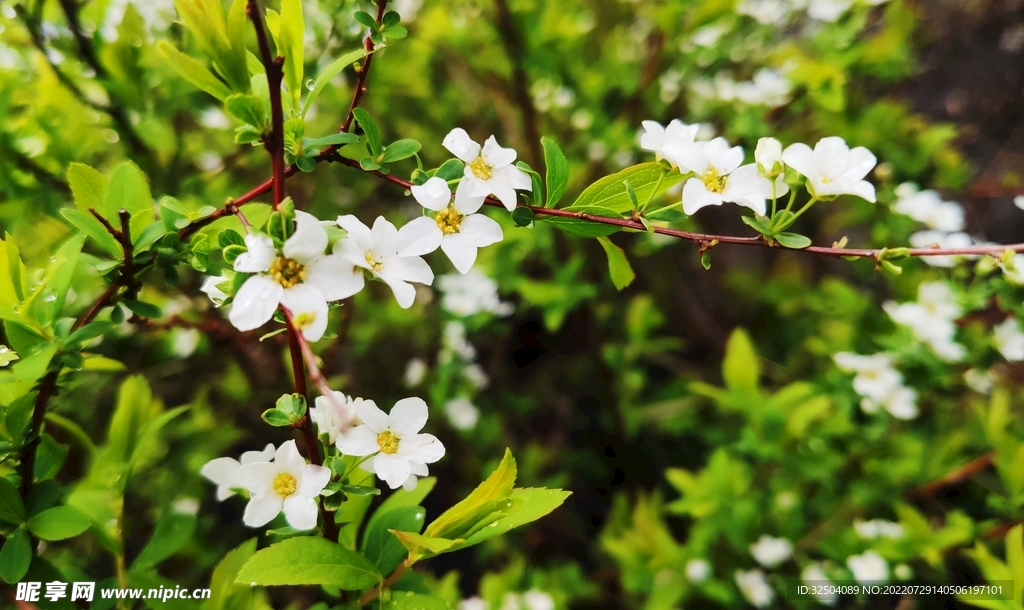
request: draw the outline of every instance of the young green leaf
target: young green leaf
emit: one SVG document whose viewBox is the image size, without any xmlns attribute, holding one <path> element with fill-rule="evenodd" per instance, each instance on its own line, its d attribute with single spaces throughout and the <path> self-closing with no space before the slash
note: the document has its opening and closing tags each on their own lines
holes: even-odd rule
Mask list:
<svg viewBox="0 0 1024 610">
<path fill-rule="evenodd" d="M 568 162 L 564 154 L 553 139 L 542 137 L 541 141 L 544 152 L 546 174 L 545 183 L 547 196 L 544 207 L 554 207 L 564 194 L 568 184 L 569 174 L 569 167 Z"/>
<path fill-rule="evenodd" d="M 140 316 L 148 318 L 159 318 L 163 315 L 161 310 L 158 306 L 145 302 L 136 300 L 126 299 L 123 302 L 126 307 L 134 313 Z"/>
<path fill-rule="evenodd" d="M 89 214 L 90 207 L 103 214 L 104 208 L 105 192 L 109 181 L 101 173 L 89 166 L 79 163 L 71 163 L 68 170 L 68 180 L 77 209 L 84 213 Z"/>
<path fill-rule="evenodd" d="M 511 211 L 511 216 L 516 225 L 520 227 L 528 227 L 534 223 L 535 215 L 531 208 L 524 206 L 518 206 Z"/>
<path fill-rule="evenodd" d="M 165 510 L 157 522 L 154 532 L 149 541 L 136 558 L 132 565 L 133 570 L 153 567 L 183 548 L 191 539 L 196 527 L 196 515 L 178 512 L 174 510 Z"/>
<path fill-rule="evenodd" d="M 407 139 L 403 139 L 395 142 L 385 148 L 383 152 L 383 157 L 381 162 L 388 163 L 406 159 L 411 157 L 421 150 L 421 144 L 415 140 Z"/>
<path fill-rule="evenodd" d="M 574 210 L 586 206 L 599 206 L 609 208 L 619 213 L 630 212 L 633 208 L 632 203 L 623 183 L 629 181 L 637 198 L 645 203 L 682 180 L 682 175 L 677 171 L 667 172 L 661 163 L 651 162 L 633 166 L 599 180 L 586 189 L 568 209 Z"/>
<path fill-rule="evenodd" d="M 509 506 L 509 499 L 517 473 L 516 462 L 508 448 L 496 470 L 467 497 L 443 513 L 429 525 L 425 531 L 425 535 L 430 538 L 444 538 L 451 539 L 463 537 L 496 520 L 495 515 Z"/>
<path fill-rule="evenodd" d="M 62 208 L 61 213 L 65 219 L 88 237 L 109 254 L 118 258 L 123 257 L 123 250 L 120 244 L 93 215 L 72 208 Z"/>
<path fill-rule="evenodd" d="M 20 528 L 10 534 L 0 550 L 0 579 L 12 585 L 20 581 L 28 571 L 32 558 L 32 545 L 27 532 Z"/>
<path fill-rule="evenodd" d="M 308 93 L 305 101 L 302 107 L 301 114 L 304 117 L 315 100 L 326 85 L 346 67 L 368 55 L 365 50 L 361 48 L 360 49 L 344 54 L 329 65 L 321 74 L 317 76 L 313 90 Z"/>
<path fill-rule="evenodd" d="M 78 509 L 71 506 L 59 506 L 45 510 L 29 519 L 26 525 L 32 534 L 43 540 L 52 541 L 62 540 L 79 535 L 91 526 L 92 522 L 88 516 Z"/>
<path fill-rule="evenodd" d="M 737 390 L 751 392 L 757 391 L 760 375 L 760 364 L 759 359 L 749 335 L 742 328 L 736 328 L 728 339 L 722 369 L 723 378 L 727 387 L 732 390 Z"/>
<path fill-rule="evenodd" d="M 279 46 L 279 53 L 285 57 L 284 70 L 284 79 L 290 95 L 292 108 L 298 109 L 300 102 L 303 86 L 304 56 L 304 18 L 301 0 L 282 0 L 281 5 L 280 22 L 278 38 Z"/>
<path fill-rule="evenodd" d="M 425 521 L 425 510 L 419 506 L 403 506 L 384 511 L 378 510 L 370 519 L 366 526 L 361 549 L 364 555 L 372 562 L 382 574 L 390 574 L 407 555 L 407 550 L 390 530 L 418 533 L 422 531 Z"/>
<path fill-rule="evenodd" d="M 183 53 L 165 41 L 159 41 L 157 45 L 159 50 L 167 61 L 180 76 L 201 90 L 211 95 L 220 101 L 224 101 L 231 93 L 227 86 L 221 81 L 201 62 Z"/>
<path fill-rule="evenodd" d="M 256 553 L 243 565 L 235 582 L 247 584 L 253 583 L 264 586 L 281 585 L 315 585 L 339 587 L 344 590 L 358 590 L 369 587 L 381 581 L 383 577 L 374 566 L 363 555 L 320 537 L 304 536 L 284 540 Z"/>
<path fill-rule="evenodd" d="M 382 147 L 379 128 L 376 122 L 368 112 L 361 108 L 354 109 L 354 116 L 359 126 L 363 131 L 366 137 L 367 145 L 372 156 L 375 158 L 381 155 Z"/>
<path fill-rule="evenodd" d="M 448 182 L 457 179 L 464 177 L 465 165 L 460 159 L 449 159 L 444 163 L 434 172 L 433 176 L 441 178 Z"/>
<path fill-rule="evenodd" d="M 448 610 L 452 608 L 451 604 L 446 600 L 419 593 L 408 591 L 392 591 L 390 599 L 386 603 L 381 605 L 381 610 Z"/>
<path fill-rule="evenodd" d="M 611 279 L 617 290 L 622 290 L 630 284 L 635 279 L 635 274 L 623 250 L 612 242 L 605 235 L 597 238 L 608 258 L 608 266 Z"/>
<path fill-rule="evenodd" d="M 23 523 L 25 518 L 25 509 L 18 489 L 8 478 L 0 477 L 0 522 L 16 525 Z"/>
<path fill-rule="evenodd" d="M 326 136 L 319 138 L 304 138 L 302 142 L 303 148 L 323 148 L 327 146 L 334 146 L 347 144 L 359 141 L 359 136 L 349 132 L 344 132 Z"/>
<path fill-rule="evenodd" d="M 224 103 L 225 110 L 231 115 L 247 124 L 252 126 L 261 131 L 266 130 L 269 126 L 269 121 L 264 101 L 259 97 L 253 94 L 233 94 L 226 99 Z"/>
<path fill-rule="evenodd" d="M 477 544 L 496 535 L 503 534 L 514 528 L 537 520 L 545 516 L 562 504 L 571 493 L 560 489 L 532 488 L 513 489 L 511 494 L 512 508 L 508 511 L 506 516 L 497 521 L 493 526 L 485 527 L 466 539 L 465 544 L 463 548 Z"/>
<path fill-rule="evenodd" d="M 787 248 L 800 249 L 806 248 L 812 244 L 812 240 L 805 236 L 793 233 L 784 232 L 773 236 L 774 239 Z"/>
</svg>

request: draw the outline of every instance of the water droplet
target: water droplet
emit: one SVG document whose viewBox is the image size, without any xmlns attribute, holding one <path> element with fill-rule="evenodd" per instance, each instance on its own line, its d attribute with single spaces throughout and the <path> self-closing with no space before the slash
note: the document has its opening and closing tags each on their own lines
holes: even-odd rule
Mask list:
<svg viewBox="0 0 1024 610">
<path fill-rule="evenodd" d="M 423 515 L 421 514 L 416 514 L 415 517 L 416 520 L 421 520 L 423 517 Z"/>
<path fill-rule="evenodd" d="M 56 295 L 51 292 L 48 292 L 43 295 L 43 300 L 46 302 L 52 302 L 56 300 Z"/>
<path fill-rule="evenodd" d="M 316 88 L 316 84 L 315 80 L 311 79 L 308 79 L 305 84 L 306 88 L 311 91 L 315 89 Z"/>
<path fill-rule="evenodd" d="M 6 346 L 0 345 L 0 354 L 7 353 L 9 350 L 10 349 Z"/>
</svg>

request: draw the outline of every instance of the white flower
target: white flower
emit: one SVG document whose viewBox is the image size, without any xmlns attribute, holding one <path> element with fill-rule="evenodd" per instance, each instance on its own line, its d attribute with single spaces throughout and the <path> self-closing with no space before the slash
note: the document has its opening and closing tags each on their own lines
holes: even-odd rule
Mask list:
<svg viewBox="0 0 1024 610">
<path fill-rule="evenodd" d="M 750 16 L 763 25 L 770 25 L 774 24 L 781 25 L 787 20 L 790 12 L 790 8 L 785 0 L 745 0 L 737 6 L 737 13 Z"/>
<path fill-rule="evenodd" d="M 706 560 L 700 559 L 690 559 L 685 566 L 685 572 L 687 579 L 694 583 L 699 583 L 705 581 L 711 574 L 711 566 Z"/>
<path fill-rule="evenodd" d="M 848 557 L 846 563 L 858 583 L 862 584 L 875 584 L 887 581 L 889 577 L 889 567 L 887 561 L 874 551 L 868 550 L 861 554 Z"/>
<path fill-rule="evenodd" d="M 894 574 L 898 579 L 903 580 L 909 580 L 913 575 L 912 569 L 906 564 L 898 564 L 894 569 Z"/>
<path fill-rule="evenodd" d="M 790 541 L 784 538 L 774 538 L 763 534 L 754 544 L 750 546 L 750 551 L 755 560 L 763 566 L 769 568 L 774 568 L 792 556 L 793 547 Z"/>
<path fill-rule="evenodd" d="M 444 309 L 460 317 L 467 317 L 482 312 L 488 312 L 502 317 L 510 315 L 514 310 L 514 306 L 510 303 L 500 301 L 497 283 L 476 268 L 462 275 L 449 274 L 440 277 L 438 281 L 438 287 L 444 294 L 441 304 Z"/>
<path fill-rule="evenodd" d="M 457 191 L 464 191 L 463 197 L 473 198 L 495 195 L 510 212 L 517 206 L 515 189 L 532 191 L 532 181 L 530 176 L 514 165 L 517 154 L 515 150 L 499 146 L 493 135 L 486 140 L 482 149 L 478 143 L 472 140 L 463 128 L 455 128 L 446 135 L 442 143 L 445 148 L 465 163 L 464 176 L 457 187 Z"/>
<path fill-rule="evenodd" d="M 1018 286 L 1024 285 L 1024 254 L 1018 253 L 1014 255 L 1012 264 L 1008 266 L 1000 259 L 998 264 L 1003 271 L 1004 277 L 1008 283 Z"/>
<path fill-rule="evenodd" d="M 521 597 L 519 594 L 512 592 L 507 592 L 502 599 L 502 604 L 499 610 L 522 610 L 521 601 Z"/>
<path fill-rule="evenodd" d="M 171 334 L 171 343 L 173 352 L 180 358 L 186 358 L 193 353 L 198 346 L 202 334 L 197 329 L 191 328 L 173 328 Z"/>
<path fill-rule="evenodd" d="M 699 129 L 699 124 L 688 125 L 677 119 L 673 119 L 666 128 L 659 123 L 652 120 L 641 121 L 645 132 L 640 136 L 640 146 L 644 149 L 654 152 L 658 160 L 664 158 L 663 152 L 666 146 L 680 144 L 694 141 Z"/>
<path fill-rule="evenodd" d="M 792 87 L 788 79 L 777 71 L 767 68 L 762 68 L 754 76 L 752 80 L 735 84 L 732 97 L 748 105 L 765 105 L 773 108 L 783 105 L 789 101 Z"/>
<path fill-rule="evenodd" d="M 248 278 L 235 295 L 229 316 L 231 323 L 241 331 L 252 330 L 261 326 L 271 319 L 279 304 L 290 311 L 295 324 L 310 342 L 321 338 L 326 330 L 328 314 L 327 303 L 349 297 L 363 288 L 362 276 L 335 254 L 324 255 L 328 240 L 327 231 L 316 218 L 302 211 L 296 211 L 296 225 L 294 234 L 288 239 L 279 253 L 270 238 L 263 235 L 248 235 L 244 238 L 249 251 L 238 256 L 234 263 L 235 271 L 255 274 Z"/>
<path fill-rule="evenodd" d="M 1020 209 L 1024 210 L 1024 195 L 1017 195 L 1013 200 L 1014 205 Z"/>
<path fill-rule="evenodd" d="M 220 275 L 218 276 L 207 276 L 201 286 L 200 290 L 206 294 L 211 301 L 216 307 L 220 307 L 228 295 L 217 287 L 220 284 L 227 281 L 226 276 Z"/>
<path fill-rule="evenodd" d="M 913 419 L 918 416 L 917 395 L 915 390 L 902 386 L 898 386 L 893 388 L 881 398 L 863 397 L 860 404 L 862 410 L 867 413 L 875 413 L 882 407 L 897 419 L 908 420 Z"/>
<path fill-rule="evenodd" d="M 444 351 L 452 352 L 456 354 L 465 361 L 470 361 L 474 359 L 476 355 L 476 349 L 467 341 L 465 327 L 460 321 L 451 321 L 446 324 L 443 330 L 443 343 Z M 445 357 L 450 358 L 450 353 Z"/>
<path fill-rule="evenodd" d="M 820 139 L 813 150 L 805 144 L 799 143 L 793 144 L 786 148 L 783 154 L 783 161 L 807 178 L 807 186 L 812 195 L 819 199 L 830 198 L 845 194 L 855 195 L 873 203 L 876 201 L 874 186 L 863 179 L 876 165 L 876 157 L 864 147 L 849 148 L 842 137 L 827 137 Z"/>
<path fill-rule="evenodd" d="M 245 487 L 238 478 L 239 468 L 243 465 L 259 462 L 268 462 L 274 458 L 275 449 L 273 444 L 268 444 L 263 451 L 249 451 L 242 454 L 239 461 L 228 457 L 217 458 L 206 463 L 200 471 L 201 475 L 218 485 L 216 496 L 220 502 L 234 494 L 234 489 Z"/>
<path fill-rule="evenodd" d="M 940 358 L 949 362 L 956 362 L 963 358 L 966 351 L 964 347 L 953 340 L 956 330 L 955 320 L 961 316 L 962 310 L 956 301 L 956 295 L 946 282 L 925 282 L 918 287 L 918 302 L 898 304 L 892 301 L 883 302 L 883 308 L 897 324 L 909 327 L 917 339 L 929 345 Z"/>
<path fill-rule="evenodd" d="M 964 248 L 972 246 L 974 242 L 970 235 L 962 232 L 946 233 L 935 230 L 927 230 L 913 233 L 909 239 L 910 245 L 915 248 L 937 247 L 943 249 Z M 944 255 L 922 256 L 921 259 L 930 266 L 946 268 L 951 268 L 960 261 L 968 257 Z"/>
<path fill-rule="evenodd" d="M 489 605 L 487 601 L 479 597 L 471 597 L 473 598 L 468 598 L 459 602 L 457 606 L 457 610 L 489 610 Z"/>
<path fill-rule="evenodd" d="M 902 537 L 904 533 L 903 526 L 898 523 L 881 519 L 867 520 L 869 521 L 857 520 L 854 521 L 854 528 L 856 532 L 861 538 L 871 540 L 881 538 L 887 538 L 894 539 Z"/>
<path fill-rule="evenodd" d="M 555 604 L 552 598 L 548 593 L 536 589 L 532 589 L 522 594 L 522 601 L 527 610 L 554 610 Z"/>
<path fill-rule="evenodd" d="M 716 138 L 707 143 L 691 143 L 666 147 L 665 156 L 680 166 L 681 170 L 694 172 L 696 176 L 688 179 L 684 185 L 682 198 L 684 211 L 688 216 L 707 206 L 730 202 L 750 208 L 759 215 L 764 215 L 766 210 L 765 200 L 772 196 L 772 186 L 769 180 L 758 174 L 756 164 L 740 165 L 744 159 L 742 147 L 730 147 L 724 138 Z"/>
<path fill-rule="evenodd" d="M 1005 359 L 1012 362 L 1015 362 L 1024 360 L 1024 333 L 1022 333 L 1018 320 L 1012 316 L 993 328 L 993 342 L 995 346 Z"/>
<path fill-rule="evenodd" d="M 299 453 L 293 439 L 282 444 L 277 450 L 273 462 L 257 462 L 244 465 L 239 469 L 239 479 L 253 494 L 243 516 L 243 522 L 250 527 L 260 527 L 270 522 L 283 510 L 288 524 L 297 530 L 308 530 L 316 526 L 318 513 L 316 498 L 331 479 L 331 471 L 327 468 L 306 463 Z"/>
<path fill-rule="evenodd" d="M 425 208 L 438 213 L 434 218 L 422 216 L 409 222 L 399 230 L 399 240 L 403 244 L 399 250 L 399 256 L 420 256 L 432 252 L 440 247 L 460 273 L 466 274 L 475 262 L 478 248 L 502 241 L 503 234 L 499 224 L 485 215 L 476 213 L 483 204 L 485 196 L 471 197 L 466 189 L 458 189 L 453 203 L 451 192 L 445 180 L 438 177 L 432 177 L 423 185 L 415 185 L 410 188 L 416 200 Z"/>
<path fill-rule="evenodd" d="M 980 394 L 990 394 L 994 388 L 995 378 L 991 371 L 983 371 L 973 368 L 966 370 L 963 376 L 966 385 L 974 391 Z"/>
<path fill-rule="evenodd" d="M 463 371 L 463 375 L 475 389 L 483 389 L 487 387 L 490 381 L 487 375 L 479 364 L 473 363 L 464 367 Z"/>
<path fill-rule="evenodd" d="M 774 592 L 768 583 L 763 572 L 758 569 L 748 571 L 736 570 L 734 577 L 737 585 L 743 595 L 749 603 L 759 608 L 763 608 L 770 605 L 774 597 Z"/>
<path fill-rule="evenodd" d="M 959 203 L 943 201 L 940 195 L 934 190 L 919 191 L 914 183 L 905 183 L 896 188 L 898 199 L 893 206 L 893 210 L 923 223 L 932 229 L 948 233 L 962 231 L 965 225 L 963 208 Z"/>
<path fill-rule="evenodd" d="M 329 443 L 334 444 L 339 434 L 349 427 L 360 423 L 356 414 L 355 405 L 362 401 L 362 398 L 350 397 L 345 395 L 341 392 L 333 391 L 334 401 L 325 396 L 319 396 L 315 398 L 315 406 L 309 409 L 309 416 L 316 425 L 319 434 L 328 434 Z"/>
<path fill-rule="evenodd" d="M 760 172 L 767 177 L 772 177 L 778 174 L 783 168 L 782 155 L 783 151 L 781 143 L 777 139 L 770 137 L 763 137 L 758 140 L 754 153 L 755 161 L 759 167 Z"/>
<path fill-rule="evenodd" d="M 336 249 L 340 258 L 353 267 L 356 272 L 361 268 L 369 270 L 374 276 L 382 280 L 391 288 L 398 303 L 403 308 L 409 308 L 414 303 L 416 290 L 409 282 L 416 282 L 429 285 L 433 282 L 434 275 L 429 266 L 423 259 L 417 256 L 400 256 L 399 251 L 404 245 L 395 226 L 381 216 L 377 217 L 371 230 L 353 215 L 338 216 L 337 223 L 349 234 L 337 243 Z M 360 288 L 363 281 L 361 273 L 358 273 Z"/>
<path fill-rule="evenodd" d="M 356 404 L 356 413 L 364 423 L 346 431 L 337 439 L 337 447 L 344 455 L 359 456 L 376 455 L 366 469 L 373 472 L 393 489 L 405 484 L 411 475 L 415 475 L 413 465 L 421 467 L 439 460 L 445 453 L 444 447 L 434 435 L 419 433 L 428 420 L 428 410 L 425 402 L 418 398 L 405 398 L 395 404 L 389 415 L 380 410 L 373 401 L 366 400 Z"/>
<path fill-rule="evenodd" d="M 829 589 L 832 583 L 825 572 L 820 563 L 810 563 L 801 571 L 801 578 L 804 584 L 810 587 L 815 587 L 815 596 L 821 604 L 830 606 L 834 605 L 838 600 L 838 595 Z"/>
<path fill-rule="evenodd" d="M 408 387 L 416 387 L 422 382 L 428 369 L 426 362 L 419 358 L 413 358 L 407 363 L 405 372 L 403 376 L 403 382 Z"/>
<path fill-rule="evenodd" d="M 721 37 L 727 30 L 724 26 L 716 24 L 711 24 L 701 28 L 693 34 L 692 41 L 695 45 L 703 47 L 711 47 L 715 45 Z"/>
<path fill-rule="evenodd" d="M 809 16 L 815 19 L 828 22 L 834 22 L 848 10 L 853 3 L 853 0 L 810 0 L 807 10 Z"/>
<path fill-rule="evenodd" d="M 833 359 L 839 368 L 847 372 L 856 372 L 853 382 L 854 391 L 860 396 L 870 398 L 879 402 L 883 400 L 894 390 L 902 385 L 903 379 L 902 375 L 893 368 L 893 361 L 890 355 L 883 353 L 866 356 L 845 352 L 834 354 Z"/>
<path fill-rule="evenodd" d="M 460 430 L 467 430 L 473 428 L 476 424 L 479 418 L 479 410 L 467 397 L 460 397 L 449 401 L 444 405 L 445 413 L 454 427 Z"/>
</svg>

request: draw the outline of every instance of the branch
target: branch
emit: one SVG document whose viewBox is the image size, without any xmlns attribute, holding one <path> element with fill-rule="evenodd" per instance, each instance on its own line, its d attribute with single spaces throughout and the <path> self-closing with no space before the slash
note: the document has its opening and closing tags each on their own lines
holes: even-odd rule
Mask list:
<svg viewBox="0 0 1024 610">
<path fill-rule="evenodd" d="M 971 478 L 990 467 L 993 463 L 996 453 L 992 451 L 977 458 L 949 472 L 940 478 L 911 490 L 906 496 L 911 499 L 924 499 L 932 496 L 943 488 L 961 483 Z"/>
<path fill-rule="evenodd" d="M 24 449 L 25 453 L 20 465 L 21 483 L 21 492 L 22 498 L 27 500 L 31 492 L 34 481 L 34 469 L 36 461 L 37 450 L 41 439 L 40 433 L 49 400 L 57 393 L 57 383 L 60 371 L 59 369 L 48 372 L 44 377 L 40 385 L 33 409 L 31 423 L 32 436 Z"/>
<path fill-rule="evenodd" d="M 127 289 L 126 296 L 131 299 L 136 299 L 138 295 L 139 287 L 135 277 L 135 268 L 133 250 L 133 245 L 130 232 L 130 213 L 126 210 L 122 208 L 119 212 L 121 227 L 119 234 L 114 236 L 121 242 L 124 257 L 123 280 Z"/>
<path fill-rule="evenodd" d="M 71 193 L 69 185 L 59 175 L 52 173 L 37 163 L 31 158 L 16 149 L 12 146 L 4 147 L 4 154 L 13 158 L 15 167 L 31 175 L 39 182 L 48 186 L 62 194 L 67 195 Z"/>
<path fill-rule="evenodd" d="M 348 112 L 345 120 L 340 130 L 342 132 L 348 132 L 351 127 L 354 116 L 354 111 L 358 106 L 362 97 L 367 91 L 366 82 L 374 54 L 375 47 L 368 33 L 364 38 L 364 49 L 368 53 L 362 65 L 358 70 L 357 80 Z M 377 24 L 381 23 L 389 0 L 377 0 L 377 13 L 375 19 Z"/>
<path fill-rule="evenodd" d="M 364 593 L 356 602 L 356 607 L 361 607 L 378 598 L 381 592 L 394 584 L 412 565 L 411 557 L 407 557 L 407 559 L 401 564 L 389 575 L 385 581 L 378 586 Z"/>
<path fill-rule="evenodd" d="M 788 248 L 779 244 L 768 244 L 759 236 L 744 237 L 690 232 L 664 227 L 651 226 L 653 232 L 690 241 L 707 248 L 718 244 L 754 246 L 802 252 L 832 257 L 847 257 L 868 258 L 876 260 L 887 249 L 854 249 L 833 247 L 811 246 L 802 249 Z M 955 248 L 907 248 L 907 255 L 912 257 L 993 255 L 998 256 L 1007 250 L 1019 253 L 1024 251 L 1024 243 L 1017 244 Z M 517 207 L 530 209 L 535 215 L 578 219 L 603 224 L 612 225 L 641 232 L 648 230 L 639 220 L 605 217 L 571 210 L 521 205 Z M 413 183 L 393 175 L 374 171 L 362 170 L 357 161 L 336 155 L 330 160 L 350 166 L 389 182 L 410 190 Z M 491 196 L 484 201 L 488 206 L 504 207 L 502 203 Z"/>
<path fill-rule="evenodd" d="M 284 58 L 272 56 L 266 32 L 258 4 L 256 0 L 248 0 L 246 12 L 254 27 L 268 82 L 271 109 L 272 133 L 264 138 L 264 145 L 271 157 L 273 172 L 273 180 L 272 184 L 274 193 L 273 206 L 275 210 L 284 198 L 284 183 L 285 177 L 283 111 L 281 92 Z"/>
</svg>

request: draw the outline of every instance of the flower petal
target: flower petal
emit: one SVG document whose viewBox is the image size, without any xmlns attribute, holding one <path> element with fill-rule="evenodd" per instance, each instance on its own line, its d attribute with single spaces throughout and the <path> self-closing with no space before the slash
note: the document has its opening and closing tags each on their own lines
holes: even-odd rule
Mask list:
<svg viewBox="0 0 1024 610">
<path fill-rule="evenodd" d="M 443 146 L 459 159 L 467 163 L 470 163 L 480 156 L 480 145 L 473 141 L 465 130 L 461 128 L 453 128 L 445 137 L 442 142 Z"/>
<path fill-rule="evenodd" d="M 325 467 L 310 464 L 305 466 L 301 472 L 301 483 L 297 490 L 296 494 L 309 498 L 313 498 L 319 495 L 323 489 L 330 481 L 332 474 L 330 469 Z"/>
<path fill-rule="evenodd" d="M 348 233 L 348 237 L 357 241 L 360 246 L 367 247 L 372 241 L 371 230 L 361 221 L 355 216 L 350 214 L 348 215 L 340 215 L 336 221 L 338 225 Z"/>
<path fill-rule="evenodd" d="M 377 407 L 374 401 L 370 400 L 365 400 L 355 404 L 356 413 L 369 429 L 376 434 L 383 432 L 389 428 L 389 416 Z"/>
<path fill-rule="evenodd" d="M 375 472 L 380 479 L 386 482 L 391 489 L 396 489 L 403 484 L 411 473 L 411 469 L 409 461 L 397 455 L 381 454 L 376 455 L 373 459 L 373 467 Z"/>
<path fill-rule="evenodd" d="M 477 257 L 477 247 L 472 239 L 466 235 L 461 233 L 444 235 L 441 245 L 442 250 L 450 260 L 455 268 L 462 274 L 467 273 L 472 267 Z"/>
<path fill-rule="evenodd" d="M 369 247 L 372 243 L 372 239 L 368 239 L 364 244 L 355 239 L 349 238 L 344 238 L 336 243 L 334 249 L 332 256 L 337 256 L 347 263 L 354 267 L 358 267 L 366 269 L 372 269 L 366 257 Z M 355 269 L 352 274 L 356 274 Z"/>
<path fill-rule="evenodd" d="M 472 214 L 467 216 L 461 221 L 460 234 L 469 238 L 478 247 L 482 247 L 494 244 L 503 239 L 503 233 L 500 225 L 492 219 L 482 214 Z"/>
<path fill-rule="evenodd" d="M 391 278 L 428 285 L 432 284 L 434 275 L 428 264 L 421 258 L 417 256 L 394 256 L 386 261 L 379 274 L 383 279 Z"/>
<path fill-rule="evenodd" d="M 532 192 L 533 184 L 532 178 L 526 172 L 515 166 L 510 165 L 502 171 L 508 174 L 509 179 L 514 189 Z"/>
<path fill-rule="evenodd" d="M 397 302 L 401 308 L 406 309 L 412 306 L 415 300 L 415 288 L 410 284 L 400 279 L 390 276 L 383 276 L 379 276 L 392 290 Z"/>
<path fill-rule="evenodd" d="M 240 461 L 241 465 L 258 462 L 268 462 L 275 458 L 276 450 L 273 443 L 268 443 L 263 450 L 257 451 L 250 451 L 244 452 L 241 456 Z"/>
<path fill-rule="evenodd" d="M 271 319 L 279 304 L 284 290 L 281 286 L 266 276 L 255 275 L 247 279 L 235 296 L 229 312 L 229 319 L 233 326 L 241 331 L 253 330 L 261 326 Z"/>
<path fill-rule="evenodd" d="M 422 185 L 412 185 L 410 189 L 416 201 L 426 209 L 437 212 L 445 208 L 451 200 L 452 196 L 451 190 L 447 183 L 444 179 L 435 176 L 430 178 Z"/>
<path fill-rule="evenodd" d="M 339 254 L 335 253 L 320 258 L 306 268 L 305 283 L 318 289 L 327 301 L 331 302 L 347 298 L 361 291 L 364 286 L 364 279 L 363 272 Z"/>
<path fill-rule="evenodd" d="M 265 493 L 253 497 L 247 505 L 243 517 L 243 523 L 250 527 L 260 527 L 265 525 L 271 521 L 281 512 L 283 503 L 281 498 L 277 494 L 269 493 Z"/>
<path fill-rule="evenodd" d="M 514 149 L 501 147 L 496 141 L 495 137 L 492 134 L 485 142 L 481 154 L 484 161 L 494 169 L 499 169 L 511 165 L 517 157 L 517 153 Z"/>
<path fill-rule="evenodd" d="M 298 470 L 305 466 L 306 462 L 297 449 L 295 440 L 290 440 L 283 443 L 277 450 L 274 462 L 280 469 L 294 470 Z"/>
<path fill-rule="evenodd" d="M 815 179 L 819 176 L 815 167 L 814 154 L 810 147 L 802 143 L 795 143 L 787 147 L 784 151 L 782 157 L 783 161 L 802 175 L 810 179 Z"/>
<path fill-rule="evenodd" d="M 291 314 L 293 322 L 307 340 L 312 342 L 320 340 L 326 330 L 328 322 L 328 309 L 327 302 L 322 293 L 316 288 L 307 284 L 300 284 L 284 291 L 281 300 L 281 305 L 288 309 Z"/>
<path fill-rule="evenodd" d="M 861 180 L 874 168 L 877 162 L 877 157 L 865 147 L 859 146 L 854 148 L 850 152 L 849 163 L 844 174 L 845 178 L 856 181 Z"/>
<path fill-rule="evenodd" d="M 486 195 L 471 195 L 469 189 L 460 189 L 456 189 L 454 204 L 455 210 L 462 214 L 472 214 L 478 211 L 485 201 Z"/>
<path fill-rule="evenodd" d="M 404 456 L 411 461 L 426 463 L 433 463 L 441 459 L 445 454 L 445 448 L 441 442 L 433 434 L 418 434 L 402 438 L 399 447 L 399 454 Z"/>
<path fill-rule="evenodd" d="M 436 250 L 440 245 L 444 235 L 437 223 L 433 218 L 421 216 L 410 221 L 399 230 L 399 241 L 401 245 L 397 255 L 405 257 L 425 255 Z"/>
<path fill-rule="evenodd" d="M 850 160 L 850 150 L 843 138 L 836 136 L 821 138 L 814 148 L 814 159 L 816 168 L 820 176 L 832 179 L 838 178 L 846 169 Z"/>
<path fill-rule="evenodd" d="M 305 265 L 310 264 L 323 255 L 328 245 L 328 236 L 324 227 L 316 217 L 306 212 L 296 210 L 296 230 L 285 242 L 282 250 L 285 257 L 295 260 Z"/>
<path fill-rule="evenodd" d="M 701 144 L 693 142 L 681 140 L 671 141 L 662 148 L 662 154 L 671 162 L 677 165 L 683 173 L 690 172 L 701 174 L 706 171 L 709 163 Z"/>
<path fill-rule="evenodd" d="M 200 474 L 215 483 L 221 486 L 234 487 L 239 487 L 238 478 L 238 472 L 241 465 L 237 460 L 227 457 L 220 457 L 212 460 L 206 463 L 200 470 Z"/>
<path fill-rule="evenodd" d="M 400 436 L 417 434 L 424 426 L 428 418 L 428 409 L 425 401 L 417 397 L 410 397 L 397 401 L 389 415 L 390 429 Z"/>
<path fill-rule="evenodd" d="M 250 273 L 258 273 L 268 271 L 277 254 L 276 250 L 270 237 L 258 234 L 250 234 L 245 236 L 244 240 L 247 248 L 247 252 L 240 254 L 236 259 L 233 267 L 235 271 Z"/>
<path fill-rule="evenodd" d="M 318 516 L 317 504 L 313 499 L 296 494 L 294 494 L 283 500 L 283 508 L 286 520 L 290 526 L 298 530 L 309 530 L 317 526 Z"/>
<path fill-rule="evenodd" d="M 367 425 L 353 427 L 347 430 L 338 437 L 336 445 L 340 452 L 345 455 L 356 456 L 364 456 L 379 452 L 379 446 L 376 439 L 378 433 L 374 431 Z"/>
<path fill-rule="evenodd" d="M 258 462 L 240 466 L 238 472 L 238 486 L 245 488 L 255 495 L 261 494 L 267 492 L 271 489 L 273 479 L 280 470 L 274 463 L 268 462 Z"/>
<path fill-rule="evenodd" d="M 486 183 L 494 196 L 510 211 L 514 210 L 517 205 L 516 193 L 512 183 L 511 178 L 507 173 L 501 173 L 495 172 L 492 176 Z"/>
<path fill-rule="evenodd" d="M 688 216 L 692 215 L 704 207 L 711 205 L 721 205 L 723 201 L 721 195 L 709 192 L 701 180 L 696 178 L 690 178 L 686 183 L 683 190 L 683 205 L 684 211 Z"/>
</svg>

